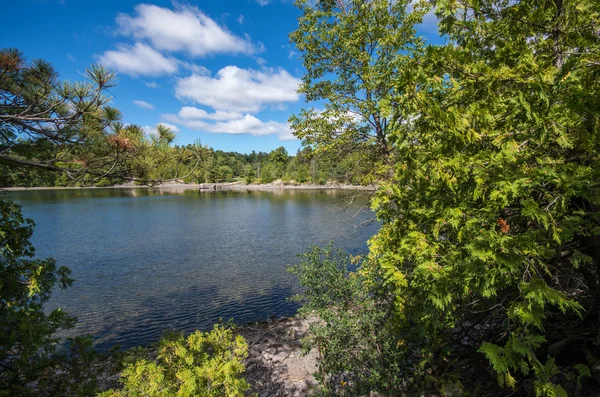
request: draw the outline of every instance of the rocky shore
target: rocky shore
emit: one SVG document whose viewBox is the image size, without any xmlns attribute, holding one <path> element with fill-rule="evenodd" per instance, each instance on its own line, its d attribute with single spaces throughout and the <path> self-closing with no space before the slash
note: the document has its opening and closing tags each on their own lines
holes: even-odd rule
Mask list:
<svg viewBox="0 0 600 397">
<path fill-rule="evenodd" d="M 333 183 L 323 185 L 311 184 L 286 184 L 278 181 L 272 183 L 262 184 L 247 184 L 242 182 L 224 183 L 204 183 L 200 184 L 170 183 L 157 184 L 152 186 L 131 184 L 107 186 L 103 187 L 87 186 L 59 187 L 0 187 L 0 191 L 16 191 L 39 190 L 58 190 L 81 189 L 93 189 L 110 188 L 119 189 L 142 188 L 173 190 L 186 190 L 190 189 L 203 190 L 302 190 L 354 190 L 371 191 L 376 190 L 375 186 L 352 185 Z"/>
<path fill-rule="evenodd" d="M 237 330 L 247 341 L 249 348 L 249 357 L 245 360 L 246 370 L 245 376 L 251 387 L 250 393 L 255 393 L 260 397 L 279 397 L 290 396 L 297 397 L 311 395 L 317 390 L 318 384 L 314 376 L 318 369 L 318 354 L 315 349 L 307 354 L 303 354 L 300 341 L 306 335 L 311 320 L 293 317 L 289 318 L 272 319 L 262 322 L 242 326 Z"/>
</svg>

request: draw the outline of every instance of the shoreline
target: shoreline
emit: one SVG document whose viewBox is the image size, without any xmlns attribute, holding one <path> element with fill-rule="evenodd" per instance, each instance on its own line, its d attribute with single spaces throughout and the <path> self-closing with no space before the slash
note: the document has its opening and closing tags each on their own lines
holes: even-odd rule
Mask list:
<svg viewBox="0 0 600 397">
<path fill-rule="evenodd" d="M 378 188 L 374 186 L 352 185 L 341 184 L 319 185 L 310 184 L 302 185 L 290 185 L 269 183 L 267 184 L 220 183 L 187 184 L 168 183 L 170 184 L 164 184 L 152 186 L 144 185 L 140 186 L 130 185 L 119 185 L 96 187 L 98 186 L 87 186 L 39 187 L 0 187 L 0 191 L 28 191 L 51 190 L 68 190 L 91 189 L 187 189 L 205 191 L 220 191 L 243 190 L 254 190 L 258 191 L 263 190 L 349 190 L 374 191 Z"/>
</svg>

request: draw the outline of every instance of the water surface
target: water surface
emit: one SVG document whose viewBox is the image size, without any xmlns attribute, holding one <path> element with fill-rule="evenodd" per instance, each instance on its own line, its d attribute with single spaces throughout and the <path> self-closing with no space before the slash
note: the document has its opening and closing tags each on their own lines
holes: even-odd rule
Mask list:
<svg viewBox="0 0 600 397">
<path fill-rule="evenodd" d="M 78 318 L 78 324 L 68 335 L 92 334 L 101 349 L 118 343 L 125 347 L 147 344 L 157 340 L 165 328 L 184 330 L 208 329 L 221 318 L 243 323 L 294 314 L 298 306 L 285 300 L 299 290 L 295 277 L 286 271 L 287 265 L 297 262 L 297 255 L 306 251 L 311 244 L 324 245 L 332 241 L 354 255 L 367 250 L 366 240 L 377 231 L 378 224 L 360 225 L 374 215 L 367 212 L 357 212 L 365 202 L 364 198 L 356 198 L 346 211 L 341 211 L 349 202 L 352 192 L 314 190 L 205 192 L 196 190 L 120 189 L 95 189 L 20 191 L 7 193 L 9 198 L 21 204 L 25 215 L 33 219 L 37 225 L 32 239 L 38 256 L 55 258 L 58 264 L 70 267 L 75 282 L 70 289 L 55 292 L 47 307 L 61 307 Z"/>
</svg>

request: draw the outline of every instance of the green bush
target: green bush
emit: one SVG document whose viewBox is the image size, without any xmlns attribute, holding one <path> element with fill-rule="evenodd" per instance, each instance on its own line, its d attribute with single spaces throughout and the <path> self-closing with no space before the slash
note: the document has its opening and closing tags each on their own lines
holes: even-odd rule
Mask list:
<svg viewBox="0 0 600 397">
<path fill-rule="evenodd" d="M 123 390 L 111 390 L 98 395 L 104 397 L 163 397 L 222 396 L 241 397 L 249 388 L 248 383 L 239 376 L 245 371 L 241 360 L 247 356 L 247 344 L 241 336 L 234 336 L 232 328 L 216 325 L 211 332 L 203 333 L 198 330 L 185 339 L 183 333 L 170 333 L 164 336 L 159 343 L 156 359 L 136 358 L 126 365 L 121 376 Z"/>
<path fill-rule="evenodd" d="M 354 268 L 360 269 L 363 259 L 359 257 L 353 257 L 330 245 L 324 248 L 313 247 L 306 253 L 301 255 L 299 263 L 290 267 L 289 271 L 296 274 L 305 291 L 293 299 L 305 303 L 299 312 L 303 315 L 309 317 L 315 316 L 320 320 L 311 324 L 309 335 L 302 341 L 305 349 L 317 348 L 323 356 L 318 376 L 323 383 L 326 379 L 326 375 L 332 375 L 324 385 L 329 394 L 351 393 L 350 395 L 368 394 L 372 390 L 383 392 L 390 396 L 399 395 L 406 385 L 403 381 L 404 371 L 401 364 L 410 365 L 402 362 L 398 348 L 402 344 L 401 339 L 394 335 L 389 325 L 391 312 L 389 308 L 390 294 L 385 294 L 381 289 L 377 291 L 373 289 L 373 280 L 367 278 L 360 272 L 350 270 Z"/>
</svg>

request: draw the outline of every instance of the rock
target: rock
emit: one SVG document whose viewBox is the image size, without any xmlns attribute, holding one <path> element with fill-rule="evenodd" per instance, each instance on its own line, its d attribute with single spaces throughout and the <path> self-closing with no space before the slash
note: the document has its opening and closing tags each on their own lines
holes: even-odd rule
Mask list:
<svg viewBox="0 0 600 397">
<path fill-rule="evenodd" d="M 250 348 L 249 351 L 249 356 L 252 357 L 256 357 L 261 355 L 261 352 L 258 350 L 254 348 Z"/>
<path fill-rule="evenodd" d="M 595 365 L 597 366 L 592 367 L 591 373 L 595 378 L 598 385 L 600 388 L 600 365 Z"/>
<path fill-rule="evenodd" d="M 313 374 L 318 370 L 318 355 L 315 349 L 306 355 L 302 354 L 300 339 L 305 336 L 309 325 L 309 321 L 292 318 L 288 318 L 254 324 L 239 328 L 239 333 L 246 338 L 249 346 L 249 356 L 244 362 L 247 366 L 245 376 L 251 387 L 250 393 L 254 393 L 260 397 L 297 396 L 307 396 L 313 394 L 318 384 Z"/>
<path fill-rule="evenodd" d="M 261 358 L 259 357 L 253 357 L 248 359 L 247 358 L 246 362 L 248 365 L 253 364 L 259 363 L 261 360 Z"/>
<path fill-rule="evenodd" d="M 558 358 L 564 354 L 568 354 L 570 349 L 574 345 L 583 341 L 583 338 L 579 336 L 570 336 L 562 340 L 552 344 L 548 348 L 548 356 L 555 358 Z"/>
<path fill-rule="evenodd" d="M 279 362 L 283 361 L 288 358 L 289 354 L 290 356 L 289 352 L 285 351 L 282 351 L 272 357 L 272 360 L 275 362 Z"/>
</svg>

